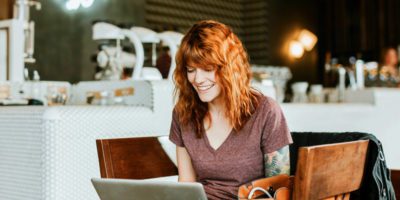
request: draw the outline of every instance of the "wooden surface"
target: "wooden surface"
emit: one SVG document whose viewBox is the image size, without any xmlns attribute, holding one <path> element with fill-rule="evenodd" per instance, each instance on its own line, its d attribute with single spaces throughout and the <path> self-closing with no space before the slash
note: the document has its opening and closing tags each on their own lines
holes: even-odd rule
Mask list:
<svg viewBox="0 0 400 200">
<path fill-rule="evenodd" d="M 392 169 L 391 172 L 391 178 L 393 186 L 395 191 L 396 197 L 396 199 L 400 200 L 400 169 Z"/>
<path fill-rule="evenodd" d="M 294 191 L 294 199 L 299 200 L 305 199 L 310 200 L 322 199 L 326 198 L 333 199 L 345 199 L 349 197 L 340 198 L 341 194 L 345 194 L 358 189 L 360 186 L 363 174 L 368 144 L 367 140 L 358 141 L 306 147 L 302 147 L 299 149 L 298 156 L 297 169 L 295 174 Z"/>
<path fill-rule="evenodd" d="M 13 6 L 13 4 L 14 0 L 0 0 L 0 20 L 8 19 L 12 18 Z"/>
<path fill-rule="evenodd" d="M 156 137 L 146 137 L 144 138 L 133 138 L 111 139 L 96 140 L 101 176 L 103 178 L 115 178 L 138 179 L 154 178 L 158 177 L 176 175 L 178 174 L 177 168 L 164 151 L 161 146 L 161 145 Z"/>
</svg>

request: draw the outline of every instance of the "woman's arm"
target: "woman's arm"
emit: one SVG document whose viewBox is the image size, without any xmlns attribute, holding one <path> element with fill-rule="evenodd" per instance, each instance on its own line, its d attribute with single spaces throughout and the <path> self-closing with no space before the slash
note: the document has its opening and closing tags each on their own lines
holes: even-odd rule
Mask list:
<svg viewBox="0 0 400 200">
<path fill-rule="evenodd" d="M 265 169 L 265 173 L 266 177 L 270 177 L 275 176 L 281 174 L 286 174 L 290 175 L 290 161 L 289 150 L 289 146 L 287 145 L 276 151 L 264 155 Z"/>
<path fill-rule="evenodd" d="M 178 167 L 179 177 L 179 182 L 194 182 L 196 181 L 196 177 L 195 172 L 192 165 L 190 156 L 189 155 L 186 149 L 187 148 L 177 146 L 176 148 L 177 158 Z"/>
</svg>

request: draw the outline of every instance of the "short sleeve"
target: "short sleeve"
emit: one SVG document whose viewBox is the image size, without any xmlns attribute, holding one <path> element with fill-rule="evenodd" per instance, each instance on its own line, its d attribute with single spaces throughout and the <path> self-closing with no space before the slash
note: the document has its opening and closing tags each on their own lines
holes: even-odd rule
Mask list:
<svg viewBox="0 0 400 200">
<path fill-rule="evenodd" d="M 263 108 L 263 112 L 266 116 L 265 115 L 264 126 L 262 132 L 262 139 L 261 144 L 262 150 L 264 154 L 273 152 L 278 150 L 283 147 L 292 143 L 293 142 L 290 133 L 289 129 L 287 125 L 286 120 L 282 111 L 279 105 L 273 100 L 268 98 Z"/>
<path fill-rule="evenodd" d="M 184 143 L 183 142 L 181 130 L 177 114 L 175 110 L 174 110 L 172 114 L 172 120 L 171 124 L 169 137 L 170 141 L 177 145 L 177 146 L 184 147 Z"/>
</svg>

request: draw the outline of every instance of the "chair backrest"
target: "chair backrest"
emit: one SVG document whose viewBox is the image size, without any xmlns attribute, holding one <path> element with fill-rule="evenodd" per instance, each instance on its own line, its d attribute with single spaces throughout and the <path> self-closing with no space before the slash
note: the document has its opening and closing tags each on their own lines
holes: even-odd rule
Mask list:
<svg viewBox="0 0 400 200">
<path fill-rule="evenodd" d="M 293 199 L 297 200 L 336 199 L 348 199 L 350 195 L 349 193 L 356 190 L 360 187 L 363 175 L 368 145 L 369 140 L 358 140 L 360 141 L 338 143 L 299 148 L 297 166 L 295 175 Z"/>
<path fill-rule="evenodd" d="M 167 155 L 156 137 L 143 137 L 141 138 L 132 138 L 110 139 L 102 139 L 96 140 L 101 176 L 103 178 L 115 178 L 138 179 L 142 179 L 176 175 L 178 174 L 177 168 Z"/>
</svg>

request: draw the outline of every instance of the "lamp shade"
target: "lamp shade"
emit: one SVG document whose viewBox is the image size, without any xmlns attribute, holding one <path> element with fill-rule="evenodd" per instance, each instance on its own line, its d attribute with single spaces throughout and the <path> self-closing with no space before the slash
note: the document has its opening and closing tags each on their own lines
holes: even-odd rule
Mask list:
<svg viewBox="0 0 400 200">
<path fill-rule="evenodd" d="M 315 45 L 318 39 L 317 39 L 316 35 L 309 31 L 305 29 L 303 29 L 300 33 L 298 40 L 304 47 L 307 51 L 313 50 L 312 49 Z"/>
</svg>

